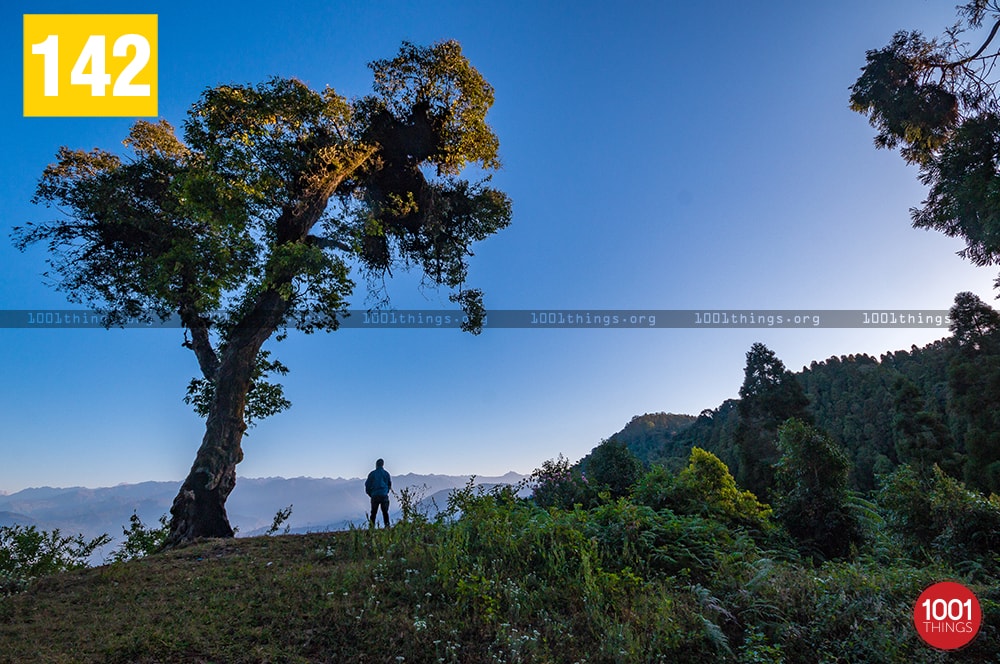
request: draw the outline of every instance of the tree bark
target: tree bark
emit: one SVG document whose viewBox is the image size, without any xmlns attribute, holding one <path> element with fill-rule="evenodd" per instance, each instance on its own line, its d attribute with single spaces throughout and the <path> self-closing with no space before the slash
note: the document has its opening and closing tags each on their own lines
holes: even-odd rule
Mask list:
<svg viewBox="0 0 1000 664">
<path fill-rule="evenodd" d="M 202 537 L 232 537 L 234 532 L 228 520 L 225 504 L 236 483 L 236 467 L 243 457 L 241 443 L 246 427 L 244 415 L 247 394 L 250 388 L 253 370 L 260 347 L 270 332 L 265 336 L 261 334 L 247 336 L 238 347 L 231 342 L 224 354 L 219 368 L 215 394 L 206 423 L 206 432 L 191 469 L 171 507 L 171 529 L 167 542 L 168 547 Z"/>
</svg>

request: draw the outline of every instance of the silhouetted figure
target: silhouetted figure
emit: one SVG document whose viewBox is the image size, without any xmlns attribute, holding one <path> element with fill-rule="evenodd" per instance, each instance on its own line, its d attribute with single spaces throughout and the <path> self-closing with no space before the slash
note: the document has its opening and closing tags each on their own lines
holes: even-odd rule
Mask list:
<svg viewBox="0 0 1000 664">
<path fill-rule="evenodd" d="M 385 527 L 389 527 L 389 517 L 388 513 L 389 501 L 389 493 L 391 489 L 391 478 L 388 472 L 384 470 L 384 460 L 380 458 L 376 463 L 376 468 L 370 472 L 365 483 L 366 494 L 371 498 L 371 507 L 370 522 L 373 527 L 375 526 L 377 511 L 381 507 Z"/>
</svg>

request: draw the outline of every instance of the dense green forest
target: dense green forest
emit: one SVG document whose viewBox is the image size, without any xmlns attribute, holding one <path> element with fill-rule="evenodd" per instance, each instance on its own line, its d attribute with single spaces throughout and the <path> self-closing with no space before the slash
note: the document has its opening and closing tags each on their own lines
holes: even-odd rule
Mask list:
<svg viewBox="0 0 1000 664">
<path fill-rule="evenodd" d="M 973 295 L 966 293 L 958 295 L 953 313 L 953 335 L 922 347 L 888 352 L 877 358 L 866 354 L 831 357 L 791 374 L 804 401 L 784 413 L 808 421 L 831 436 L 843 449 L 850 461 L 849 482 L 853 490 L 867 493 L 878 489 L 878 477 L 889 473 L 902 464 L 938 465 L 949 475 L 987 493 L 1000 491 L 1000 445 L 995 445 L 1000 416 L 1000 314 Z M 741 428 L 741 409 L 747 398 L 729 400 L 696 416 L 659 413 L 637 416 L 609 439 L 623 443 L 644 465 L 659 464 L 675 470 L 684 465 L 693 446 L 708 450 L 720 457 L 738 478 L 745 476 L 746 455 L 741 453 L 740 439 L 749 434 Z M 772 438 L 782 417 L 782 407 L 775 408 L 777 418 L 759 428 Z"/>
</svg>

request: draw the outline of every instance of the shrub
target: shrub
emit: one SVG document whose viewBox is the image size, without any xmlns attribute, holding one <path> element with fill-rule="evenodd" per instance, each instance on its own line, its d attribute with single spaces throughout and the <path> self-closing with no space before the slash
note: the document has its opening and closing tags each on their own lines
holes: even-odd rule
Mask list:
<svg viewBox="0 0 1000 664">
<path fill-rule="evenodd" d="M 848 488 L 849 461 L 845 453 L 828 434 L 799 420 L 790 419 L 779 428 L 778 447 L 782 453 L 775 472 L 777 486 L 776 515 L 795 539 L 804 553 L 829 559 L 847 557 L 861 540 L 861 529 L 850 506 L 850 495 Z"/>
<path fill-rule="evenodd" d="M 272 524 L 265 533 L 267 536 L 271 536 L 278 532 L 281 528 L 283 524 L 285 526 L 282 534 L 288 534 L 290 531 L 290 526 L 286 523 L 290 517 L 293 510 L 293 506 L 291 503 L 289 506 L 278 510 L 273 518 Z M 161 523 L 163 523 L 163 519 L 161 519 Z"/>
<path fill-rule="evenodd" d="M 584 462 L 583 469 L 590 483 L 596 484 L 598 492 L 608 491 L 612 498 L 618 498 L 628 495 L 636 481 L 642 476 L 643 468 L 641 463 L 628 448 L 625 443 L 614 439 L 610 439 L 601 443 Z"/>
<path fill-rule="evenodd" d="M 988 498 L 944 473 L 939 467 L 935 466 L 928 472 L 923 473 L 905 464 L 883 479 L 876 503 L 884 511 L 887 525 L 900 540 L 909 555 L 937 554 L 944 560 L 957 564 L 970 564 L 996 571 L 997 565 L 994 553 L 1000 545 L 1000 497 L 993 495 Z"/>
<path fill-rule="evenodd" d="M 158 528 L 147 527 L 134 511 L 130 518 L 130 523 L 128 528 L 123 527 L 124 540 L 118 548 L 109 557 L 109 562 L 125 562 L 143 557 L 159 551 L 163 546 L 169 533 L 169 524 L 166 515 L 161 515 Z"/>
<path fill-rule="evenodd" d="M 537 505 L 544 508 L 552 507 L 571 510 L 577 505 L 589 507 L 598 501 L 598 491 L 579 470 L 572 469 L 568 460 L 560 454 L 557 459 L 544 461 L 540 468 L 533 472 L 530 479 L 533 487 L 532 498 Z"/>
<path fill-rule="evenodd" d="M 34 526 L 0 526 L 0 596 L 23 590 L 32 579 L 51 574 L 86 567 L 89 559 L 98 548 L 111 542 L 107 533 L 88 541 L 81 535 L 69 537 L 61 535 L 60 530 L 40 531 Z"/>
<path fill-rule="evenodd" d="M 715 519 L 729 526 L 741 526 L 763 532 L 772 531 L 771 508 L 762 503 L 749 491 L 740 491 L 728 467 L 716 455 L 696 447 L 691 452 L 688 465 L 675 476 L 662 466 L 655 466 L 637 482 L 634 494 L 634 501 L 657 510 L 667 508 L 678 514 L 699 515 Z"/>
</svg>

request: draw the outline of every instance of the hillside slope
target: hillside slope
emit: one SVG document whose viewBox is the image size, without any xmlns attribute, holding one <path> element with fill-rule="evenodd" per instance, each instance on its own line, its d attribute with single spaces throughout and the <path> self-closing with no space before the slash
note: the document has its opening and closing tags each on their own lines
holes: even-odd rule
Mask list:
<svg viewBox="0 0 1000 664">
<path fill-rule="evenodd" d="M 943 662 L 948 657 L 922 644 L 912 626 L 912 605 L 922 589 L 950 570 L 868 562 L 813 564 L 795 559 L 777 560 L 744 537 L 735 539 L 703 520 L 656 516 L 623 505 L 602 507 L 589 516 L 579 512 L 556 513 L 489 499 L 465 503 L 466 516 L 454 524 L 402 522 L 391 529 L 209 541 L 131 562 L 54 575 L 35 581 L 25 593 L 0 599 L 0 664 L 41 663 L 356 662 L 360 663 L 613 662 L 761 662 L 802 661 Z M 662 543 L 664 558 L 641 560 L 606 538 L 636 519 L 681 527 Z M 972 585 L 984 603 L 984 630 L 964 653 L 965 661 L 988 661 L 1000 644 L 994 624 L 998 595 L 992 583 Z"/>
</svg>

